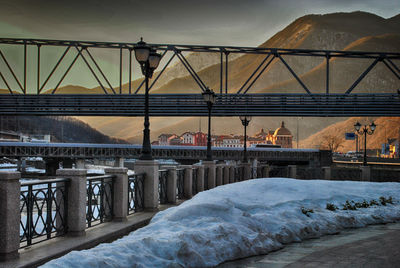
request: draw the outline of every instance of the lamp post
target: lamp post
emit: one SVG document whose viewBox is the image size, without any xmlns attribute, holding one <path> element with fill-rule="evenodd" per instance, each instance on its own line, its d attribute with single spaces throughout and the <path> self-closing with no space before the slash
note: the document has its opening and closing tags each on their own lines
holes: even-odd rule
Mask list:
<svg viewBox="0 0 400 268">
<path fill-rule="evenodd" d="M 161 55 L 145 43 L 141 37 L 140 43 L 139 41 L 134 47 L 135 55 L 136 60 L 140 63 L 142 73 L 145 77 L 145 114 L 144 123 L 143 138 L 142 151 L 139 160 L 152 160 L 152 156 L 150 140 L 150 133 L 149 124 L 150 126 L 149 117 L 149 88 L 148 84 L 149 78 L 151 78 L 155 69 L 157 68 L 161 59 Z"/>
<path fill-rule="evenodd" d="M 246 130 L 248 125 L 252 118 L 251 116 L 241 116 L 239 117 L 241 121 L 243 126 L 244 126 L 244 151 L 243 162 L 246 163 L 248 162 L 247 157 L 247 134 Z"/>
<path fill-rule="evenodd" d="M 207 103 L 208 113 L 208 130 L 207 149 L 207 154 L 206 161 L 212 161 L 211 142 L 211 113 L 212 107 L 215 102 L 216 98 L 216 96 L 214 92 L 208 88 L 202 94 L 203 97 L 205 102 Z"/>
<path fill-rule="evenodd" d="M 354 126 L 354 127 L 358 134 L 360 134 L 360 135 L 364 134 L 364 153 L 363 162 L 363 166 L 367 166 L 367 156 L 366 152 L 367 146 L 367 134 L 370 135 L 371 135 L 374 133 L 376 126 L 373 121 L 369 126 L 365 125 L 361 128 L 362 127 L 360 123 L 358 121 Z"/>
</svg>

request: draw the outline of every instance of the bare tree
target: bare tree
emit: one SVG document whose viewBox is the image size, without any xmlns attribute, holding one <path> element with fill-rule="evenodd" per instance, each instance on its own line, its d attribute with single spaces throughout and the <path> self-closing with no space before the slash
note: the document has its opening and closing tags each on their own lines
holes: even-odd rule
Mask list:
<svg viewBox="0 0 400 268">
<path fill-rule="evenodd" d="M 330 150 L 333 152 L 337 151 L 338 149 L 338 148 L 342 147 L 342 142 L 343 144 L 344 140 L 342 137 L 335 135 L 329 134 L 323 136 L 323 140 L 321 144 L 321 148 Z"/>
</svg>

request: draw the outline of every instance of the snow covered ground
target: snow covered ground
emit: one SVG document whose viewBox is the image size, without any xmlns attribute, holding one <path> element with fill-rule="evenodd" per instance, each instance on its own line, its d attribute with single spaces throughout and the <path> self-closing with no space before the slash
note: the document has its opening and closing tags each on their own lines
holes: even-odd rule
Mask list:
<svg viewBox="0 0 400 268">
<path fill-rule="evenodd" d="M 218 187 L 201 193 L 180 205 L 158 213 L 152 220 L 150 224 L 110 244 L 102 244 L 89 250 L 75 251 L 50 262 L 41 267 L 198 267 L 213 266 L 228 260 L 266 253 L 281 248 L 287 243 L 339 232 L 341 229 L 400 220 L 400 183 L 381 183 L 342 181 L 298 180 L 283 178 L 268 178 L 251 180 Z M 378 204 L 367 208 L 359 208 L 355 210 L 342 210 L 346 200 L 357 202 L 376 200 Z M 382 196 L 386 198 L 393 197 L 393 204 L 382 205 L 378 200 Z M 337 206 L 338 210 L 333 211 L 326 209 L 327 202 Z"/>
</svg>

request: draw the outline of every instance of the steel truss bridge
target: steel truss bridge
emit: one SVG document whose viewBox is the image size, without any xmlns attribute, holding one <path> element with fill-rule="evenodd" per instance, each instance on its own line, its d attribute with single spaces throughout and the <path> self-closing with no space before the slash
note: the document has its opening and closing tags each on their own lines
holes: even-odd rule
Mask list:
<svg viewBox="0 0 400 268">
<path fill-rule="evenodd" d="M 57 143 L 35 143 L 13 142 L 0 142 L 0 155 L 7 157 L 19 158 L 24 157 L 63 158 L 78 159 L 109 158 L 114 158 L 118 157 L 125 158 L 133 158 L 137 159 L 141 153 L 142 145 L 102 144 L 79 144 Z M 270 161 L 282 163 L 297 163 L 308 164 L 312 166 L 330 165 L 331 161 L 331 155 L 330 151 L 303 149 L 265 148 L 248 148 L 248 157 L 251 159 L 257 159 L 260 161 Z M 206 159 L 206 147 L 188 146 L 152 146 L 152 152 L 153 158 L 158 159 L 193 160 Z M 243 148 L 226 148 L 212 147 L 213 159 L 218 160 L 239 160 L 243 159 Z"/>
<path fill-rule="evenodd" d="M 175 57 L 180 61 L 199 87 L 199 94 L 150 94 L 150 116 L 207 116 L 207 109 L 200 93 L 205 91 L 207 85 L 185 57 L 184 53 L 215 53 L 220 56 L 219 87 L 218 97 L 213 109 L 213 116 L 236 116 L 244 114 L 258 116 L 400 116 L 400 89 L 392 89 L 393 93 L 381 93 L 376 89 L 369 89 L 372 93 L 356 94 L 352 92 L 377 64 L 384 64 L 386 71 L 392 74 L 400 81 L 400 69 L 398 65 L 400 53 L 289 49 L 252 47 L 211 46 L 160 44 L 148 44 L 161 53 L 166 63 L 158 68 L 159 72 L 150 85 L 151 90 Z M 121 116 L 144 116 L 144 95 L 139 93 L 143 86 L 143 80 L 136 89 L 130 82 L 126 93 L 122 90 L 123 81 L 127 82 L 132 81 L 133 64 L 137 64 L 132 58 L 132 53 L 135 43 L 93 42 L 58 40 L 20 39 L 0 38 L 0 80 L 5 86 L 5 94 L 0 95 L 0 115 L 78 115 Z M 273 94 L 249 93 L 254 84 L 274 60 L 280 61 L 302 88 L 302 92 L 287 94 Z M 326 61 L 325 88 L 313 93 L 285 59 L 296 56 L 322 58 Z M 79 57 L 83 60 L 90 74 L 95 78 L 103 94 L 56 94 L 60 86 Z M 330 80 L 331 76 L 330 61 L 338 58 L 345 58 L 351 60 L 369 60 L 370 64 L 354 81 L 349 88 L 344 88 L 342 93 L 332 93 L 330 89 Z M 234 89 L 228 88 L 230 64 L 228 57 L 233 54 L 254 55 L 262 55 L 263 59 L 240 88 Z M 119 87 L 112 86 L 108 77 L 91 52 L 96 49 L 110 49 L 119 51 Z M 55 63 L 53 67 L 48 73 L 43 73 L 41 52 L 45 49 L 57 47 L 63 49 L 62 55 L 48 60 Z M 3 47 L 18 47 L 23 60 L 20 66 L 13 65 Z M 66 70 L 61 70 L 60 64 L 66 61 L 66 55 L 74 55 L 72 62 L 68 62 Z M 29 75 L 36 74 L 36 88 L 28 87 Z M 123 63 L 128 64 L 128 77 L 123 77 L 124 70 Z M 58 78 L 53 74 L 58 70 L 63 74 Z M 47 77 L 41 82 L 41 76 Z M 50 81 L 55 85 L 49 87 Z M 29 64 L 28 59 L 35 62 Z"/>
</svg>

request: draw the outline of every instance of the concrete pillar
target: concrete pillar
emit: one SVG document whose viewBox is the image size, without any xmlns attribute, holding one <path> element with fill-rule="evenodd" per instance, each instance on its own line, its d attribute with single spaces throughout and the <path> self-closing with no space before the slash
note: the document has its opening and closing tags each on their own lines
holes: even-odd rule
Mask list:
<svg viewBox="0 0 400 268">
<path fill-rule="evenodd" d="M 361 171 L 361 180 L 364 181 L 371 181 L 371 167 L 369 166 L 362 166 L 360 167 Z"/>
<path fill-rule="evenodd" d="M 126 221 L 128 213 L 128 205 L 127 207 L 128 201 L 128 169 L 121 167 L 116 167 L 112 168 L 105 168 L 105 175 L 114 175 L 113 188 L 114 192 L 113 197 L 113 221 Z"/>
<path fill-rule="evenodd" d="M 208 168 L 208 188 L 211 189 L 216 187 L 216 165 L 214 161 L 203 161 L 203 164 L 205 168 Z"/>
<path fill-rule="evenodd" d="M 322 167 L 323 175 L 323 179 L 326 180 L 331 180 L 331 168 L 329 167 Z"/>
<path fill-rule="evenodd" d="M 20 241 L 19 242 L 20 219 L 20 195 L 21 189 L 20 180 L 21 176 L 19 172 L 14 172 L 0 171 L 0 242 L 0 261 L 5 261 L 18 258 L 19 254 L 18 252 Z"/>
<path fill-rule="evenodd" d="M 177 174 L 176 167 L 172 166 L 174 167 L 169 167 L 165 168 L 168 169 L 167 188 L 167 202 L 172 204 L 176 204 L 177 196 Z"/>
<path fill-rule="evenodd" d="M 197 188 L 198 192 L 200 192 L 204 191 L 204 167 L 203 165 L 199 165 L 198 167 L 197 165 L 198 170 L 197 177 L 198 175 L 197 182 Z"/>
<path fill-rule="evenodd" d="M 223 168 L 224 169 L 223 176 L 224 174 L 223 180 L 223 184 L 229 184 L 230 182 L 230 166 L 228 165 L 224 165 Z"/>
<path fill-rule="evenodd" d="M 184 178 L 184 197 L 188 199 L 189 199 L 193 196 L 192 189 L 193 177 L 192 179 L 193 174 L 192 165 L 184 165 L 180 167 L 185 169 Z"/>
<path fill-rule="evenodd" d="M 78 169 L 85 169 L 85 159 L 76 159 L 75 162 L 75 167 Z"/>
<path fill-rule="evenodd" d="M 67 234 L 71 236 L 81 236 L 85 235 L 86 223 L 86 203 L 87 189 L 86 169 L 60 169 L 56 171 L 57 177 L 67 178 L 71 180 L 67 185 L 67 217 Z"/>
<path fill-rule="evenodd" d="M 116 157 L 114 163 L 114 167 L 124 167 L 124 158 L 120 157 Z"/>
<path fill-rule="evenodd" d="M 242 180 L 248 180 L 252 178 L 252 173 L 251 175 L 252 170 L 251 163 L 243 163 L 239 166 L 243 167 L 243 176 Z"/>
<path fill-rule="evenodd" d="M 159 184 L 159 162 L 154 160 L 138 160 L 135 164 L 135 173 L 145 173 L 144 188 L 144 206 L 145 210 L 150 211 L 158 211 L 158 207 L 159 203 L 158 201 L 159 191 L 158 192 Z"/>
<path fill-rule="evenodd" d="M 290 165 L 288 166 L 289 170 L 289 177 L 292 178 L 296 178 L 297 176 L 297 170 L 296 165 Z"/>
<path fill-rule="evenodd" d="M 229 183 L 234 183 L 235 181 L 235 167 L 234 165 L 230 165 L 229 168 Z"/>
<path fill-rule="evenodd" d="M 223 184 L 223 167 L 221 165 L 217 165 L 216 168 L 216 186 L 219 186 Z"/>
</svg>

